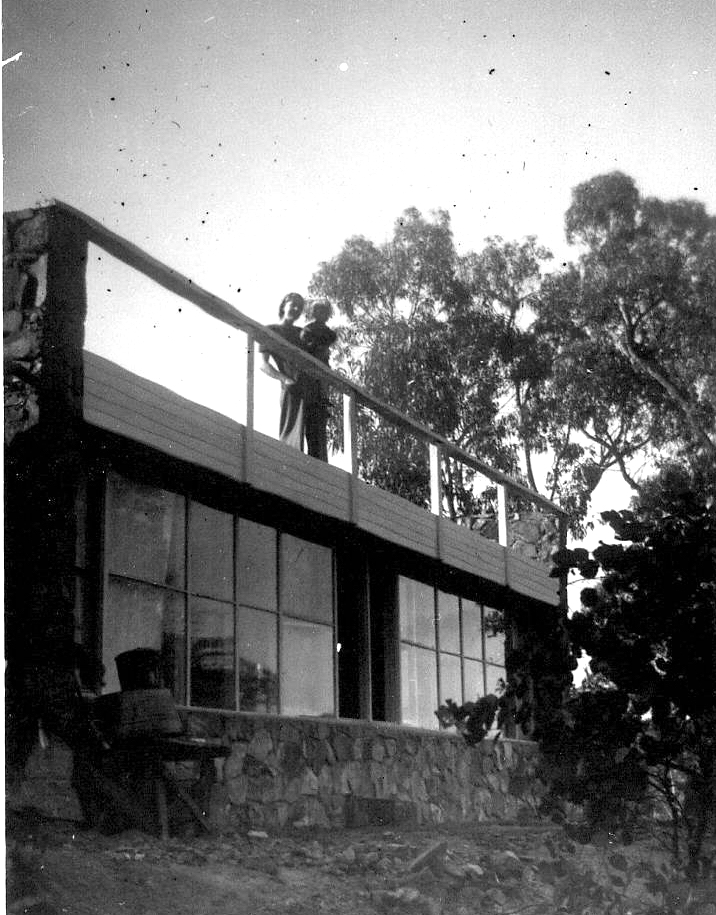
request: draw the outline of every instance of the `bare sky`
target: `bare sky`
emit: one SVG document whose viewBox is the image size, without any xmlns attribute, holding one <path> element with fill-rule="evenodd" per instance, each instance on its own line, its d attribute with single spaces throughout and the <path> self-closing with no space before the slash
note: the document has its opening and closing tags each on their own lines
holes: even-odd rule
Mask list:
<svg viewBox="0 0 716 915">
<path fill-rule="evenodd" d="M 318 263 L 336 254 L 347 237 L 359 233 L 381 242 L 404 207 L 449 209 L 459 248 L 477 250 L 487 234 L 515 238 L 533 233 L 564 258 L 562 219 L 575 183 L 617 167 L 635 178 L 643 192 L 668 198 L 692 195 L 716 212 L 716 2 L 712 0 L 545 0 L 541 2 L 416 0 L 124 0 L 115 4 L 83 0 L 5 0 L 4 59 L 23 53 L 4 67 L 5 210 L 56 197 L 78 207 L 259 320 L 272 320 L 278 300 L 288 289 L 304 290 Z"/>
</svg>

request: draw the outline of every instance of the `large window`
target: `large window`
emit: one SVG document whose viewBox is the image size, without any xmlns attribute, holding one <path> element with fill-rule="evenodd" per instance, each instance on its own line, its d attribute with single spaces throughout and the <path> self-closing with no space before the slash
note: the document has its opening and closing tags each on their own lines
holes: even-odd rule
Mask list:
<svg viewBox="0 0 716 915">
<path fill-rule="evenodd" d="M 137 484 L 112 473 L 107 484 L 105 543 L 106 575 L 103 636 L 107 689 L 119 689 L 114 660 L 118 653 L 140 646 L 161 650 L 164 680 L 178 702 L 201 707 L 314 715 L 335 713 L 334 661 L 335 647 L 333 550 L 159 488 Z"/>
<path fill-rule="evenodd" d="M 498 612 L 474 601 L 403 576 L 398 577 L 398 591 L 400 650 L 401 723 L 432 729 L 439 727 L 434 711 L 449 698 L 460 704 L 494 692 L 505 677 L 505 637 L 499 626 Z"/>
</svg>

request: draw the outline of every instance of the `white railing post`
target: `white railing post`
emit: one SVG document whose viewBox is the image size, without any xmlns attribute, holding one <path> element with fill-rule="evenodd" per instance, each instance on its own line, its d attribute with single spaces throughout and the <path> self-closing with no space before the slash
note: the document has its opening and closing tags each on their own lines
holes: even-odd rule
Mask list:
<svg viewBox="0 0 716 915">
<path fill-rule="evenodd" d="M 358 504 L 357 506 L 358 492 L 357 419 L 357 412 L 356 393 L 351 390 L 343 395 L 343 445 L 346 464 L 346 469 L 350 475 L 350 496 L 349 517 L 352 522 L 357 522 Z"/>
<path fill-rule="evenodd" d="M 246 409 L 243 458 L 243 482 L 251 482 L 254 451 L 254 419 L 255 397 L 255 342 L 254 335 L 248 331 L 246 343 Z"/>
<path fill-rule="evenodd" d="M 498 542 L 505 549 L 504 554 L 505 583 L 509 588 L 510 582 L 510 560 L 508 519 L 507 490 L 505 484 L 497 483 L 498 512 Z"/>
<path fill-rule="evenodd" d="M 439 444 L 430 442 L 429 447 L 430 473 L 430 492 L 431 512 L 439 517 L 441 517 L 443 497 L 441 466 L 442 449 Z"/>
<path fill-rule="evenodd" d="M 501 546 L 509 547 L 508 536 L 507 498 L 507 492 L 506 487 L 502 484 L 497 484 L 498 511 L 498 541 Z"/>
<path fill-rule="evenodd" d="M 435 517 L 435 537 L 436 551 L 438 559 L 442 558 L 441 529 L 441 520 L 443 496 L 442 476 L 441 472 L 442 448 L 438 443 L 429 442 L 430 483 L 430 504 L 431 512 Z"/>
</svg>

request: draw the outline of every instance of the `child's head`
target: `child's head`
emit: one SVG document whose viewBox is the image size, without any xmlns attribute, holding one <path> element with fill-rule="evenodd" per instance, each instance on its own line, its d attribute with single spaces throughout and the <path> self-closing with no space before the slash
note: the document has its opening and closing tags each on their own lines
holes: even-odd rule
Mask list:
<svg viewBox="0 0 716 915">
<path fill-rule="evenodd" d="M 321 300 L 311 304 L 310 313 L 311 320 L 321 323 L 326 323 L 331 318 L 333 311 L 331 304 L 327 301 Z"/>
</svg>

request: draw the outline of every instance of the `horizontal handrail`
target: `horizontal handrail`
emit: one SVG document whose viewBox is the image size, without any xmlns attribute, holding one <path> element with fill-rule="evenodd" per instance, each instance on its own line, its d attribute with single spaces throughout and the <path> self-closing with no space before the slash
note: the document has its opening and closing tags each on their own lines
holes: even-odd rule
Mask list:
<svg viewBox="0 0 716 915">
<path fill-rule="evenodd" d="M 161 262 L 135 244 L 121 237 L 96 220 L 61 200 L 54 199 L 49 205 L 77 221 L 81 226 L 85 238 L 171 292 L 194 304 L 205 313 L 228 325 L 252 335 L 260 343 L 296 362 L 312 374 L 323 378 L 343 391 L 353 392 L 361 402 L 386 419 L 432 444 L 438 446 L 443 455 L 456 459 L 487 477 L 495 483 L 504 486 L 511 492 L 554 513 L 567 518 L 569 513 L 545 497 L 504 473 L 495 469 L 426 426 L 412 419 L 309 354 L 289 343 L 265 326 L 244 314 L 224 300 L 195 284 L 192 280 Z"/>
</svg>

